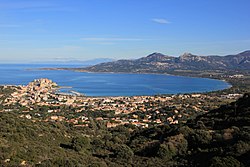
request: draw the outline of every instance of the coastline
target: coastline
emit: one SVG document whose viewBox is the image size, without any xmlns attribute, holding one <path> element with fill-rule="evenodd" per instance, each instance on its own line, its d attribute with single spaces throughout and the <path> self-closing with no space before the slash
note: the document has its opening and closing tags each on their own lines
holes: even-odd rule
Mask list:
<svg viewBox="0 0 250 167">
<path fill-rule="evenodd" d="M 163 75 L 179 77 L 197 78 L 200 78 L 212 80 L 222 81 L 227 84 L 227 87 L 223 89 L 215 90 L 201 92 L 197 92 L 179 93 L 176 94 L 185 94 L 198 93 L 205 94 L 215 92 L 219 92 L 227 90 L 232 88 L 235 86 L 234 83 L 233 83 L 228 80 L 227 81 L 224 77 L 223 79 L 209 76 L 203 77 L 205 76 L 198 76 L 186 75 L 183 73 L 182 75 L 178 74 L 166 73 L 154 73 L 144 72 L 146 73 L 138 72 L 101 72 L 96 72 L 84 70 L 80 70 L 77 68 L 39 68 L 39 70 L 52 70 L 61 71 L 69 71 L 85 73 L 95 74 L 135 74 L 152 75 Z M 154 95 L 132 95 L 135 96 L 149 96 L 166 95 L 173 95 L 171 94 L 156 94 Z M 112 97 L 110 96 L 91 96 L 85 95 L 88 97 Z M 111 96 L 114 97 L 120 97 L 118 96 Z M 126 97 L 125 95 L 124 97 Z"/>
</svg>

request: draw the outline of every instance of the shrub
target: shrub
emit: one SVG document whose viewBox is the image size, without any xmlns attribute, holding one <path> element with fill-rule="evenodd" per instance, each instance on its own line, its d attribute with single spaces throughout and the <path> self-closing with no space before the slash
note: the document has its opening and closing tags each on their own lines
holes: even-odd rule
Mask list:
<svg viewBox="0 0 250 167">
<path fill-rule="evenodd" d="M 80 137 L 78 136 L 72 139 L 72 148 L 76 151 L 78 152 L 90 149 L 90 142 L 89 138 L 85 137 Z"/>
<path fill-rule="evenodd" d="M 225 157 L 215 157 L 211 160 L 211 164 L 210 167 L 239 167 L 241 166 L 239 161 L 233 157 L 229 156 Z"/>
<path fill-rule="evenodd" d="M 180 155 L 185 154 L 188 148 L 188 143 L 186 139 L 185 139 L 183 134 L 178 134 L 180 135 L 173 136 L 168 138 L 166 142 L 160 145 L 159 149 L 157 154 L 158 154 L 159 157 L 163 158 L 168 160 L 177 155 Z"/>
<path fill-rule="evenodd" d="M 131 160 L 131 159 L 134 155 L 134 154 L 131 148 L 124 144 L 120 144 L 122 145 L 118 145 L 118 147 L 116 147 L 115 152 L 115 156 L 120 159 L 122 159 Z"/>
</svg>

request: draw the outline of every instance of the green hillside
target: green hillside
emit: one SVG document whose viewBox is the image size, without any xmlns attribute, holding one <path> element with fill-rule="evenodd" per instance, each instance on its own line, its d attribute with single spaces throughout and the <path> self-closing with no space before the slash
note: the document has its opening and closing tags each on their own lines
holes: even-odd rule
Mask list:
<svg viewBox="0 0 250 167">
<path fill-rule="evenodd" d="M 69 124 L 56 122 L 52 123 L 40 122 L 35 122 L 24 118 L 20 118 L 18 112 L 0 112 L 0 164 L 3 166 L 101 166 L 250 166 L 250 94 L 246 94 L 237 101 L 214 110 L 199 116 L 193 120 L 189 120 L 186 124 L 169 126 L 169 125 L 160 126 L 147 129 L 140 129 L 131 125 L 124 126 L 108 129 L 103 125 L 92 120 L 90 127 L 80 128 L 74 127 Z"/>
</svg>

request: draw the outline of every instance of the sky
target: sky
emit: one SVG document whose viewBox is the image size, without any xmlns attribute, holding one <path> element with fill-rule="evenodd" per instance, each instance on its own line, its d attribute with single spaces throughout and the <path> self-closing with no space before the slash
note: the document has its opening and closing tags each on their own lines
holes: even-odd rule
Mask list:
<svg viewBox="0 0 250 167">
<path fill-rule="evenodd" d="M 15 62 L 32 62 L 62 60 L 88 60 L 98 58 L 129 59 L 133 59 L 149 55 L 154 52 L 157 52 L 172 56 L 179 56 L 185 52 L 189 52 L 198 55 L 220 55 L 235 54 L 250 49 L 250 0 L 0 0 L 0 62 L 4 63 Z"/>
</svg>

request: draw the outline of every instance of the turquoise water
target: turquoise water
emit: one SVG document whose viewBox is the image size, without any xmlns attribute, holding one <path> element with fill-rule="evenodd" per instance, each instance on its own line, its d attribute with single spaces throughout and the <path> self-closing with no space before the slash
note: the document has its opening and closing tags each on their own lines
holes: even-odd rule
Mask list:
<svg viewBox="0 0 250 167">
<path fill-rule="evenodd" d="M 199 92 L 204 92 L 224 89 L 230 87 L 230 84 L 223 81 L 203 78 L 196 78 L 176 76 L 167 75 L 147 74 L 124 74 L 102 73 L 87 73 L 68 71 L 56 71 L 36 70 L 36 68 L 49 67 L 81 67 L 74 65 L 55 65 L 47 64 L 49 65 L 27 64 L 0 64 L 0 84 L 23 85 L 27 84 L 35 79 L 42 78 L 48 78 L 56 82 L 60 86 L 68 86 L 73 88 L 67 89 L 63 89 L 60 91 L 66 92 L 72 90 L 82 93 L 88 96 L 122 96 L 145 95 L 170 94 L 184 93 Z"/>
</svg>

